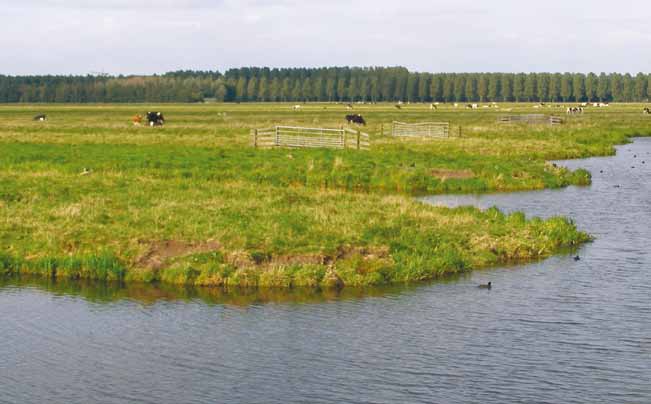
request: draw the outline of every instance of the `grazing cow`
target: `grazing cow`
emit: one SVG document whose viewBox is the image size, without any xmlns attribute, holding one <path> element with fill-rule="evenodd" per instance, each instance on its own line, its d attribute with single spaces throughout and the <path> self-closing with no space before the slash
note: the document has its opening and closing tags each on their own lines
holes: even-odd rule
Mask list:
<svg viewBox="0 0 651 404">
<path fill-rule="evenodd" d="M 435 104 L 431 103 L 430 106 L 430 110 L 437 110 L 437 106 Z"/>
<path fill-rule="evenodd" d="M 297 105 L 299 104 L 295 105 L 292 107 L 294 111 L 302 110 L 301 109 L 301 105 Z"/>
<path fill-rule="evenodd" d="M 645 107 L 643 110 L 643 114 L 651 114 L 651 109 L 649 107 Z"/>
<path fill-rule="evenodd" d="M 402 108 L 401 105 L 396 104 L 395 107 L 397 109 L 401 109 Z"/>
<path fill-rule="evenodd" d="M 140 126 L 143 118 L 142 115 L 138 114 L 137 114 L 132 117 L 132 122 L 134 126 Z"/>
<path fill-rule="evenodd" d="M 583 108 L 581 107 L 568 107 L 566 111 L 567 114 L 582 114 L 583 112 Z"/>
<path fill-rule="evenodd" d="M 43 114 L 39 114 L 32 119 L 35 121 L 46 121 L 47 119 L 47 115 Z"/>
<path fill-rule="evenodd" d="M 366 122 L 363 117 L 359 114 L 349 114 L 351 115 L 346 115 L 346 119 L 349 124 L 352 123 L 363 125 L 366 125 Z"/>
<path fill-rule="evenodd" d="M 164 124 L 164 117 L 162 113 L 160 112 L 147 112 L 147 119 L 150 126 L 163 126 Z"/>
<path fill-rule="evenodd" d="M 352 110 L 353 109 L 353 105 L 349 103 L 349 104 L 346 105 L 346 107 L 348 110 Z"/>
</svg>

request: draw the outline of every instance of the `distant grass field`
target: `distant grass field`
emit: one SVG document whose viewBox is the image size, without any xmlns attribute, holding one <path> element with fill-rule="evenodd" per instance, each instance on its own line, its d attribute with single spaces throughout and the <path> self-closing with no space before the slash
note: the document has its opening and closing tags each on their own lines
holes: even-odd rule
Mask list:
<svg viewBox="0 0 651 404">
<path fill-rule="evenodd" d="M 438 193 L 524 190 L 590 184 L 590 174 L 582 170 L 574 172 L 551 165 L 546 160 L 613 154 L 615 144 L 626 142 L 628 136 L 651 134 L 651 116 L 642 114 L 642 104 L 612 105 L 606 108 L 587 108 L 583 115 L 567 117 L 562 106 L 533 108 L 533 104 L 500 104 L 498 108 L 464 109 L 442 104 L 434 113 L 424 104 L 404 105 L 400 111 L 390 104 L 356 105 L 353 112 L 364 115 L 372 141 L 371 151 L 252 149 L 249 130 L 278 124 L 318 127 L 340 127 L 347 110 L 343 104 L 305 104 L 301 111 L 293 111 L 290 104 L 205 104 L 195 105 L 0 105 L 0 272 L 41 274 L 56 277 L 175 283 L 212 286 L 351 286 L 416 281 L 508 262 L 542 258 L 589 240 L 569 219 L 530 220 L 519 214 L 505 215 L 494 209 L 483 212 L 473 208 L 451 209 L 427 206 L 416 201 L 412 196 Z M 455 138 L 434 140 L 394 139 L 388 136 L 391 122 L 449 121 Z M 557 127 L 497 124 L 500 114 L 542 113 L 560 116 L 567 122 Z M 148 110 L 163 111 L 167 120 L 164 128 L 133 127 L 130 117 Z M 31 121 L 36 113 L 47 113 L 48 122 Z"/>
</svg>

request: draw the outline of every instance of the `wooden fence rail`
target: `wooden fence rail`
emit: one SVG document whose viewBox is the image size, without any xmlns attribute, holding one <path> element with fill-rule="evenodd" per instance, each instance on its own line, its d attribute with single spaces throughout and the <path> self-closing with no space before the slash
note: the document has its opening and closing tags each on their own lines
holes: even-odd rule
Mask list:
<svg viewBox="0 0 651 404">
<path fill-rule="evenodd" d="M 392 124 L 392 136 L 403 137 L 423 137 L 442 138 L 446 138 L 450 136 L 449 126 L 449 122 L 434 122 L 412 123 L 406 123 L 394 121 Z"/>
<path fill-rule="evenodd" d="M 257 148 L 279 147 L 298 148 L 320 148 L 343 149 L 350 148 L 358 150 L 370 150 L 370 136 L 363 132 L 349 128 L 330 129 L 326 128 L 314 128 L 282 126 L 276 126 L 272 128 L 260 129 L 253 129 L 251 133 L 253 146 Z"/>
<path fill-rule="evenodd" d="M 562 124 L 562 119 L 558 117 L 554 116 L 549 116 L 542 114 L 525 114 L 521 115 L 500 116 L 497 121 L 500 123 L 516 123 L 539 124 L 548 124 L 555 125 Z"/>
</svg>

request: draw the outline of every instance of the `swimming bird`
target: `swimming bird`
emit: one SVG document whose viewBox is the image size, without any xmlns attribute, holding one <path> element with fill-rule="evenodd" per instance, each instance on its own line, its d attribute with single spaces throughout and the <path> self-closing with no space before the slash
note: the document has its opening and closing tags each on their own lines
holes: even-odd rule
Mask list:
<svg viewBox="0 0 651 404">
<path fill-rule="evenodd" d="M 574 261 L 579 261 L 581 260 L 580 256 L 576 255 L 578 256 L 575 256 L 573 257 Z"/>
<path fill-rule="evenodd" d="M 491 289 L 492 287 L 492 282 L 488 282 L 487 284 L 481 284 L 477 287 L 484 289 Z"/>
</svg>

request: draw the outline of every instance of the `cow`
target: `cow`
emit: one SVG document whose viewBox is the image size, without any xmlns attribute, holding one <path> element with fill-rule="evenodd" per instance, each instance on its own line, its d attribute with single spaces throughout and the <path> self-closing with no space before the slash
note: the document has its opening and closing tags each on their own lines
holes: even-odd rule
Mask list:
<svg viewBox="0 0 651 404">
<path fill-rule="evenodd" d="M 582 114 L 583 112 L 583 108 L 581 107 L 568 107 L 566 111 L 567 114 Z"/>
<path fill-rule="evenodd" d="M 429 108 L 431 109 L 429 110 L 437 110 L 437 106 L 433 103 L 431 103 Z"/>
<path fill-rule="evenodd" d="M 137 114 L 132 117 L 132 122 L 134 126 L 140 126 L 142 122 L 143 116 L 139 114 Z"/>
<path fill-rule="evenodd" d="M 643 110 L 643 114 L 651 114 L 651 109 L 649 107 L 645 107 Z"/>
<path fill-rule="evenodd" d="M 47 119 L 47 115 L 43 114 L 40 114 L 33 117 L 34 122 L 35 121 L 46 121 Z"/>
<path fill-rule="evenodd" d="M 397 104 L 395 106 L 396 109 L 401 109 L 402 108 L 401 105 Z"/>
<path fill-rule="evenodd" d="M 301 110 L 301 105 L 297 105 L 299 104 L 295 105 L 292 107 L 294 111 L 297 111 Z"/>
<path fill-rule="evenodd" d="M 346 105 L 346 109 L 351 110 L 353 109 L 353 105 L 349 103 L 349 104 Z"/>
<path fill-rule="evenodd" d="M 363 117 L 359 114 L 349 114 L 351 115 L 346 115 L 346 119 L 349 124 L 352 123 L 363 125 L 365 126 L 366 122 Z"/>
<path fill-rule="evenodd" d="M 150 126 L 163 126 L 164 124 L 164 117 L 162 113 L 160 112 L 147 112 L 147 119 Z"/>
</svg>

